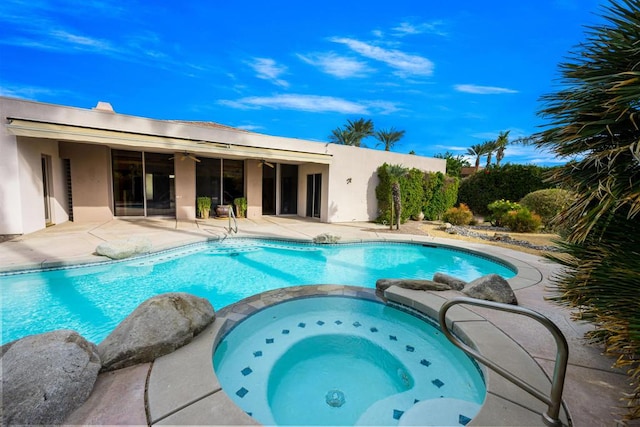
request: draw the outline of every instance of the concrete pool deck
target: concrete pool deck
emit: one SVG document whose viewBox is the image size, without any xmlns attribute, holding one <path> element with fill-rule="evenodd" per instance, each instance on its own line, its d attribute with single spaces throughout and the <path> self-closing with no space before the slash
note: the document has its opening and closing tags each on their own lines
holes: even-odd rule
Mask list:
<svg viewBox="0 0 640 427">
<path fill-rule="evenodd" d="M 327 224 L 295 217 L 266 217 L 258 221 L 240 219 L 238 237 L 253 237 L 308 240 L 322 233 L 341 235 L 341 241 L 388 240 L 441 244 L 464 248 L 500 258 L 518 265 L 520 272 L 518 279 L 510 281 L 520 305 L 534 310 L 548 317 L 562 330 L 569 344 L 570 354 L 563 399 L 575 426 L 615 425 L 622 392 L 631 392 L 625 372 L 611 368 L 613 359 L 602 356 L 600 347 L 590 345 L 583 340 L 584 333 L 593 328 L 590 324 L 572 321 L 568 310 L 545 299 L 549 294 L 546 288 L 557 267 L 535 256 L 501 247 L 422 236 L 386 232 L 384 227 L 369 223 Z M 199 375 L 200 385 L 187 381 L 183 369 L 192 369 L 197 375 L 203 362 L 213 372 L 211 364 L 212 341 L 225 316 L 237 316 L 223 309 L 219 311 L 217 321 L 190 344 L 150 364 L 144 364 L 101 375 L 88 401 L 67 420 L 67 424 L 241 424 L 255 422 L 234 405 L 205 375 Z M 47 267 L 105 260 L 93 254 L 97 245 L 105 241 L 141 236 L 148 238 L 152 243 L 154 251 L 224 237 L 227 220 L 181 221 L 165 219 L 120 219 L 98 224 L 66 223 L 0 243 L 0 271 Z M 512 315 L 474 307 L 468 309 L 472 314 L 481 316 L 483 322 L 515 342 L 521 353 L 534 362 L 533 370 L 543 370 L 548 377 L 552 375 L 555 357 L 555 344 L 546 330 L 534 322 L 522 321 Z M 386 296 L 408 305 L 425 305 L 437 310 L 445 299 L 457 295 L 453 292 L 435 294 L 394 289 Z M 517 390 L 502 396 L 509 407 L 522 411 L 520 425 L 543 425 L 540 418 L 531 418 L 531 411 L 520 403 Z M 473 340 L 474 323 L 469 322 L 461 332 Z M 509 415 L 504 405 L 490 409 L 495 413 Z M 495 424 L 514 425 L 514 417 L 501 421 L 493 420 Z M 493 348 L 500 351 L 502 345 L 497 340 Z M 518 362 L 508 368 L 520 369 Z"/>
</svg>

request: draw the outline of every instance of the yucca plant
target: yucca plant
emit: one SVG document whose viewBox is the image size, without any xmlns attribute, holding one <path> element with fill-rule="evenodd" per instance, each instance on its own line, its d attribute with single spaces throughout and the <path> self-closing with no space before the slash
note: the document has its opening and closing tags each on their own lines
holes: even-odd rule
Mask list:
<svg viewBox="0 0 640 427">
<path fill-rule="evenodd" d="M 568 236 L 560 245 L 563 253 L 549 256 L 567 268 L 555 281 L 559 300 L 575 308 L 578 316 L 592 320 L 597 328 L 589 337 L 604 343 L 606 353 L 617 357 L 615 365 L 628 368 L 635 391 L 628 398 L 627 419 L 640 418 L 640 254 L 640 88 L 640 2 L 632 0 L 613 0 L 604 10 L 605 25 L 589 28 L 588 38 L 561 68 L 563 89 L 544 97 L 545 106 L 539 114 L 550 121 L 549 128 L 536 135 L 536 144 L 572 161 L 557 170 L 550 179 L 556 184 L 577 194 L 576 202 L 559 214 L 559 222 L 568 228 Z"/>
</svg>

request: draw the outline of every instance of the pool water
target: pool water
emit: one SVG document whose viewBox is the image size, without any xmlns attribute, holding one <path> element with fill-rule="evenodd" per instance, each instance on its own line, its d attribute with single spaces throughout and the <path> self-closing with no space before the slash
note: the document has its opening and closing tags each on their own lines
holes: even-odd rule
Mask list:
<svg viewBox="0 0 640 427">
<path fill-rule="evenodd" d="M 323 296 L 291 300 L 267 308 L 243 320 L 222 339 L 215 350 L 213 359 L 214 369 L 222 387 L 236 404 L 264 425 L 399 425 L 404 415 L 415 411 L 417 403 L 426 404 L 433 403 L 437 408 L 439 423 L 444 419 L 454 420 L 456 425 L 465 424 L 475 416 L 484 400 L 486 389 L 478 367 L 463 353 L 451 344 L 435 326 L 408 313 L 375 301 L 335 296 Z M 431 425 L 434 414 L 419 414 L 424 425 Z"/>
<path fill-rule="evenodd" d="M 436 247 L 396 243 L 376 243 L 333 245 L 318 245 L 250 239 L 228 239 L 224 241 L 191 246 L 158 254 L 117 262 L 47 271 L 0 275 L 0 301 L 2 310 L 2 344 L 29 335 L 60 329 L 74 329 L 92 342 L 99 343 L 130 313 L 146 299 L 165 292 L 185 292 L 207 298 L 217 310 L 252 295 L 277 288 L 310 284 L 331 284 L 354 285 L 373 288 L 378 278 L 431 278 L 435 272 L 447 273 L 465 280 L 471 280 L 486 274 L 495 273 L 507 278 L 515 276 L 514 271 L 502 264 L 468 253 Z"/>
</svg>

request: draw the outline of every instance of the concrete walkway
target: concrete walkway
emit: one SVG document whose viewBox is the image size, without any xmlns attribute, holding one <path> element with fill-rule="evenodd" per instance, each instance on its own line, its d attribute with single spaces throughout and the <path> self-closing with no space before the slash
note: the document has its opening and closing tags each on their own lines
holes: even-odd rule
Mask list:
<svg viewBox="0 0 640 427">
<path fill-rule="evenodd" d="M 546 300 L 548 280 L 557 267 L 540 258 L 524 253 L 498 247 L 429 237 L 386 232 L 386 228 L 370 223 L 326 224 L 294 217 L 267 217 L 258 221 L 240 219 L 238 237 L 256 237 L 286 239 L 309 240 L 322 233 L 331 233 L 341 236 L 341 241 L 382 240 L 414 241 L 457 246 L 516 261 L 529 278 L 514 288 L 520 305 L 542 313 L 559 326 L 569 342 L 570 356 L 564 395 L 564 401 L 574 426 L 610 426 L 619 425 L 615 420 L 619 417 L 622 392 L 631 392 L 627 377 L 622 371 L 611 369 L 613 360 L 601 355 L 601 348 L 587 344 L 582 337 L 593 326 L 571 320 L 569 312 L 564 308 Z M 180 221 L 164 219 L 119 219 L 103 223 L 89 224 L 66 223 L 0 243 L 0 272 L 101 261 L 105 259 L 94 254 L 95 247 L 102 242 L 136 236 L 147 237 L 152 243 L 154 251 L 206 240 L 224 238 L 227 234 L 228 221 L 217 219 L 202 221 Z M 151 420 L 147 411 L 147 377 L 151 368 L 149 364 L 101 375 L 89 400 L 66 421 L 70 424 L 148 424 Z M 555 357 L 555 346 L 547 331 L 532 322 L 520 321 L 508 314 L 475 308 L 473 310 L 515 341 L 551 376 Z"/>
</svg>

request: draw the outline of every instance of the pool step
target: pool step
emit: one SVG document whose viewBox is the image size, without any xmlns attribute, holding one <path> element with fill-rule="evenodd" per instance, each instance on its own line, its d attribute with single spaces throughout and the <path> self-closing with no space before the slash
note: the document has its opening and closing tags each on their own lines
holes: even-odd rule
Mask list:
<svg viewBox="0 0 640 427">
<path fill-rule="evenodd" d="M 431 399 L 418 402 L 414 405 L 401 416 L 399 421 L 398 426 L 424 426 L 427 418 L 429 421 L 429 425 L 438 426 L 466 426 L 480 410 L 481 405 L 473 402 L 450 398 L 440 398 L 438 399 Z"/>
</svg>

